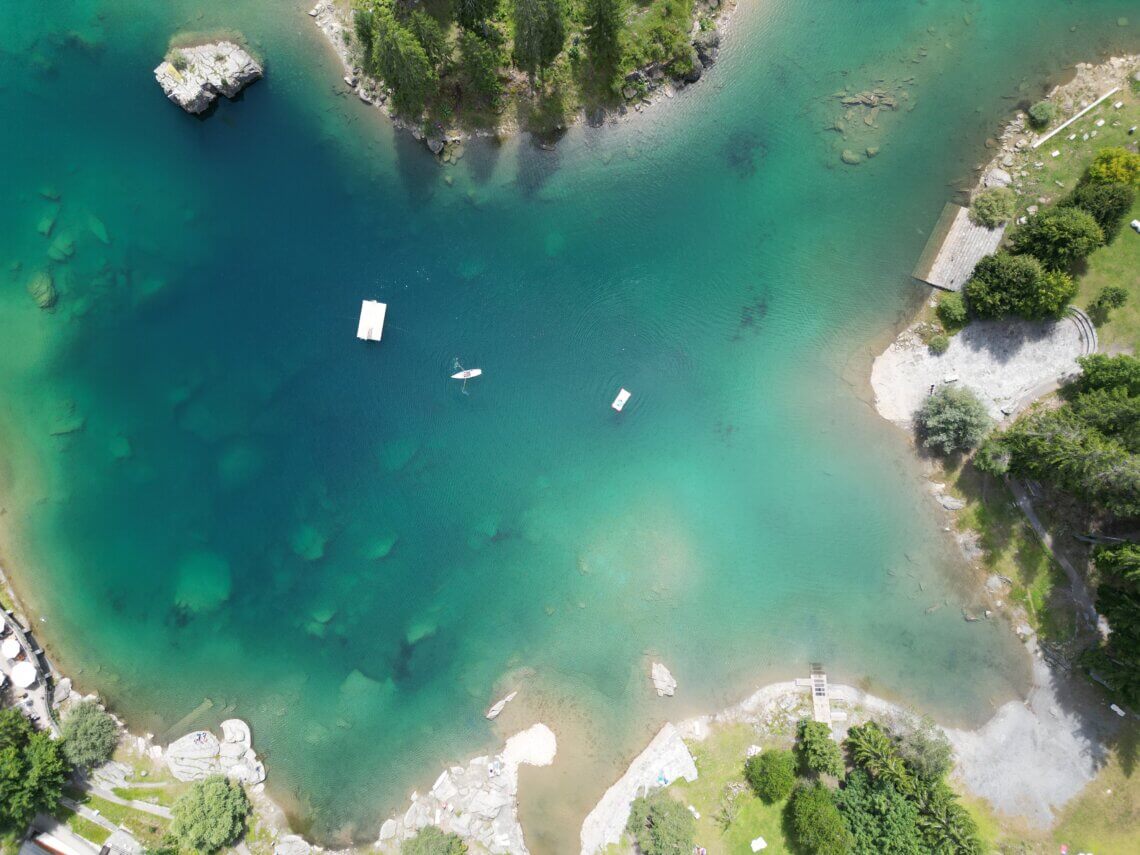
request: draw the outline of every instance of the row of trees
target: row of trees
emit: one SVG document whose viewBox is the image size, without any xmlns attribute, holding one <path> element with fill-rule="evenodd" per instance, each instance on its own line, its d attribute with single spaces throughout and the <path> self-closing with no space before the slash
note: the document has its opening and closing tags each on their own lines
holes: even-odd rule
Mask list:
<svg viewBox="0 0 1140 855">
<path fill-rule="evenodd" d="M 1033 214 L 1010 235 L 1009 249 L 981 259 L 965 287 L 965 301 L 971 315 L 984 318 L 1015 316 L 1036 319 L 1058 316 L 1076 295 L 1078 287 L 1071 274 L 1073 266 L 1116 237 L 1135 200 L 1136 186 L 1140 184 L 1140 155 L 1121 148 L 1102 148 L 1074 191 L 1054 206 Z M 995 188 L 981 192 L 970 205 L 973 221 L 991 227 L 1007 222 L 1016 212 L 1016 196 L 1007 188 Z"/>
<path fill-rule="evenodd" d="M 979 450 L 974 463 L 980 470 L 996 474 L 1012 473 L 1039 480 L 1088 504 L 1098 515 L 1121 519 L 1140 517 L 1140 359 L 1133 356 L 1096 354 L 1079 359 L 1083 371 L 1079 379 L 1062 390 L 1063 405 L 1053 408 L 1037 408 L 1016 420 L 1009 428 L 988 438 Z M 1109 621 L 1110 637 L 1087 655 L 1087 665 L 1133 704 L 1140 704 L 1140 547 L 1130 542 L 1097 549 L 1094 555 L 1097 579 L 1096 609 Z"/>
<path fill-rule="evenodd" d="M 794 751 L 768 750 L 746 761 L 745 776 L 757 795 L 771 804 L 787 799 L 787 821 L 796 843 L 803 851 L 824 855 L 875 855 L 886 852 L 913 855 L 931 852 L 971 854 L 982 852 L 976 826 L 944 779 L 952 767 L 952 751 L 943 734 L 927 719 L 916 726 L 894 736 L 872 722 L 851 729 L 844 743 L 847 761 L 825 724 L 803 721 L 799 727 Z"/>
<path fill-rule="evenodd" d="M 0 710 L 0 837 L 21 834 L 38 812 L 53 812 L 58 805 L 65 784 L 75 769 L 87 769 L 101 764 L 109 759 L 118 741 L 118 728 L 113 718 L 94 703 L 84 702 L 72 707 L 62 724 L 62 739 L 56 741 L 47 731 L 36 731 L 28 719 L 14 708 Z"/>
<path fill-rule="evenodd" d="M 976 457 L 975 466 L 994 475 L 1009 472 L 1043 481 L 1116 517 L 1140 516 L 1140 360 L 1133 356 L 1096 354 L 1078 359 L 1083 371 L 1080 379 L 1064 390 L 1065 404 L 1056 408 L 1037 408 L 1016 420 L 1008 429 L 987 439 Z"/>
<path fill-rule="evenodd" d="M 1095 554 L 1095 563 L 1099 580 L 1096 603 L 1098 612 L 1106 618 L 1111 629 L 1108 639 L 1088 655 L 1086 664 L 1099 676 L 1117 689 L 1131 705 L 1140 704 L 1140 544 L 1123 543 L 1115 546 L 1098 548 Z"/>
<path fill-rule="evenodd" d="M 357 0 L 353 25 L 365 73 L 383 79 L 392 91 L 392 103 L 398 113 L 417 118 L 434 99 L 471 98 L 490 103 L 501 93 L 500 69 L 512 61 L 534 81 L 536 75 L 541 79 L 565 47 L 571 27 L 580 28 L 592 72 L 612 81 L 622 57 L 622 36 L 626 29 L 626 0 L 582 0 L 572 8 L 567 0 L 457 0 L 439 17 L 395 0 Z M 580 58 L 576 45 L 571 51 Z"/>
</svg>

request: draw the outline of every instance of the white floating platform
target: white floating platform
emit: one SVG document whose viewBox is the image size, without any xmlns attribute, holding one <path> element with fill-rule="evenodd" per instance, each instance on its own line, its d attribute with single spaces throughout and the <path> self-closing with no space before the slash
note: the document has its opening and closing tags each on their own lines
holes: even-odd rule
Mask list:
<svg viewBox="0 0 1140 855">
<path fill-rule="evenodd" d="M 360 317 L 358 325 L 357 337 L 362 340 L 381 341 L 386 314 L 387 304 L 372 300 L 366 300 L 362 302 Z"/>
<path fill-rule="evenodd" d="M 616 412 L 621 412 L 630 398 L 632 393 L 622 387 L 611 405 Z"/>
</svg>

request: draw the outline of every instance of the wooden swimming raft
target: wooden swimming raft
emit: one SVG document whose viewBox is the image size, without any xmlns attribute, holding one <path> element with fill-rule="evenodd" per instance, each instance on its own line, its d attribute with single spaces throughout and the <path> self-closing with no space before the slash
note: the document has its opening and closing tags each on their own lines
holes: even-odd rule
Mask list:
<svg viewBox="0 0 1140 855">
<path fill-rule="evenodd" d="M 925 248 L 912 275 L 919 280 L 948 291 L 959 291 L 970 277 L 977 262 L 983 257 L 996 251 L 1000 244 L 1005 230 L 1004 226 L 992 229 L 976 225 L 969 219 L 967 208 L 948 202 L 932 231 Z"/>
</svg>

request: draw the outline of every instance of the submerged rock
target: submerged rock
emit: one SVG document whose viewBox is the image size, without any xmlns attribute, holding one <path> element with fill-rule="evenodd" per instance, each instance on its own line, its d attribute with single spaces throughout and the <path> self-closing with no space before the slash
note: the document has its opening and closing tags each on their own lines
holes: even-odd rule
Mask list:
<svg viewBox="0 0 1140 855">
<path fill-rule="evenodd" d="M 48 310 L 55 306 L 58 298 L 51 273 L 46 271 L 39 271 L 32 276 L 26 288 L 40 309 Z"/>
<path fill-rule="evenodd" d="M 843 163 L 850 165 L 858 165 L 862 159 L 859 154 L 849 149 L 845 149 L 841 154 L 841 159 Z"/>
<path fill-rule="evenodd" d="M 174 599 L 176 605 L 191 612 L 200 613 L 211 611 L 219 607 L 229 599 L 232 587 L 232 577 L 229 563 L 223 556 L 207 551 L 200 551 L 187 556 L 179 565 L 177 587 Z"/>
<path fill-rule="evenodd" d="M 398 540 L 398 535 L 394 532 L 387 532 L 378 536 L 370 545 L 366 551 L 366 556 L 372 560 L 380 560 L 387 557 Z"/>
<path fill-rule="evenodd" d="M 37 231 L 45 237 L 50 237 L 55 224 L 58 212 L 53 210 L 41 218 L 37 226 Z"/>
<path fill-rule="evenodd" d="M 154 71 L 155 77 L 168 98 L 190 113 L 197 114 L 206 110 L 219 94 L 233 99 L 245 86 L 263 76 L 263 68 L 243 49 L 229 40 L 172 50 L 168 56 Z"/>
<path fill-rule="evenodd" d="M 109 235 L 103 222 L 97 217 L 93 215 L 89 215 L 87 221 L 89 229 L 96 238 L 101 242 L 106 245 L 110 243 Z"/>
<path fill-rule="evenodd" d="M 59 234 L 52 242 L 48 250 L 48 256 L 53 260 L 57 262 L 64 262 L 71 258 L 74 254 L 75 249 L 74 242 L 68 235 Z"/>
<path fill-rule="evenodd" d="M 326 540 L 325 536 L 312 526 L 307 524 L 301 526 L 293 535 L 291 539 L 291 546 L 296 555 L 307 561 L 316 561 L 323 557 Z"/>
</svg>

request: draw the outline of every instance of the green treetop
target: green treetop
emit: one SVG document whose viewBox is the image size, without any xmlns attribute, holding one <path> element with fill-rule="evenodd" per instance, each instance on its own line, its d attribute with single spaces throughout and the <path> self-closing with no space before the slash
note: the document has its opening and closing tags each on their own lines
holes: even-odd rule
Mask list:
<svg viewBox="0 0 1140 855">
<path fill-rule="evenodd" d="M 71 771 L 62 751 L 62 744 L 47 733 L 35 731 L 28 719 L 14 708 L 0 710 L 0 835 L 7 833 L 21 834 L 38 812 L 50 813 L 57 807 L 65 783 Z"/>
<path fill-rule="evenodd" d="M 518 66 L 533 76 L 536 71 L 541 72 L 555 59 L 562 49 L 566 35 L 566 13 L 562 0 L 514 0 L 514 53 Z"/>
<path fill-rule="evenodd" d="M 193 784 L 191 788 L 176 801 L 172 809 L 173 817 L 169 832 L 171 841 L 177 848 L 206 853 L 214 852 L 237 841 L 243 832 L 250 805 L 242 786 L 221 776 L 214 776 Z"/>
<path fill-rule="evenodd" d="M 94 702 L 86 701 L 76 705 L 67 714 L 62 723 L 63 748 L 65 756 L 74 765 L 81 768 L 92 768 L 109 760 L 118 742 L 119 732 L 114 719 Z"/>
</svg>

